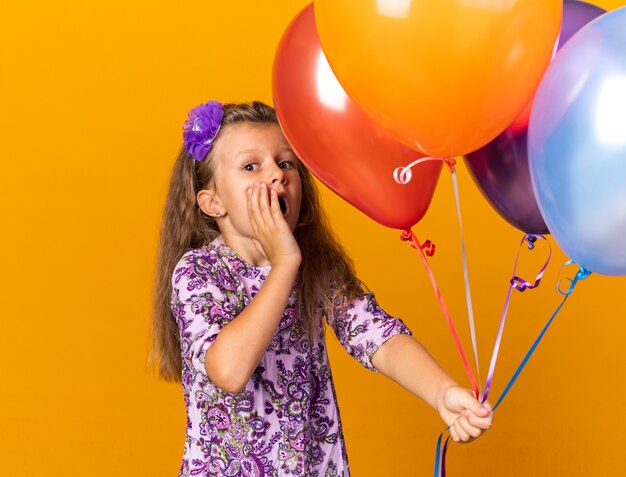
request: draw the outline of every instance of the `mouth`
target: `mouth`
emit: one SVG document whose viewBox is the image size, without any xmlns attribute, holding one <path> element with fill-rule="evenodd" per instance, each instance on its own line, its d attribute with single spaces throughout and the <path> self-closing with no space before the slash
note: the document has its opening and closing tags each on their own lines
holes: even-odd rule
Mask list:
<svg viewBox="0 0 626 477">
<path fill-rule="evenodd" d="M 283 215 L 285 215 L 287 212 L 287 206 L 286 202 L 283 197 L 281 197 L 279 196 L 278 198 L 280 209 Z"/>
</svg>

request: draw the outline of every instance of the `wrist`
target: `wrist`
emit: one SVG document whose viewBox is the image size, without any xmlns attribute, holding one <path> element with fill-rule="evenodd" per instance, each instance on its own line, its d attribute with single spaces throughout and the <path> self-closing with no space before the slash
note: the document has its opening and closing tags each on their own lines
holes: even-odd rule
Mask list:
<svg viewBox="0 0 626 477">
<path fill-rule="evenodd" d="M 271 262 L 272 271 L 283 271 L 294 275 L 298 272 L 301 262 L 301 258 L 299 254 L 295 256 L 286 256 L 288 255 L 278 257 Z"/>
<path fill-rule="evenodd" d="M 447 409 L 446 400 L 448 393 L 455 388 L 461 388 L 455 381 L 451 380 L 447 380 L 442 383 L 437 394 L 434 408 L 441 414 L 441 412 Z"/>
<path fill-rule="evenodd" d="M 278 267 L 288 269 L 294 269 L 297 271 L 300 265 L 302 260 L 300 251 L 298 249 L 297 252 L 286 254 L 281 255 L 274 257 L 271 261 L 272 268 Z"/>
</svg>

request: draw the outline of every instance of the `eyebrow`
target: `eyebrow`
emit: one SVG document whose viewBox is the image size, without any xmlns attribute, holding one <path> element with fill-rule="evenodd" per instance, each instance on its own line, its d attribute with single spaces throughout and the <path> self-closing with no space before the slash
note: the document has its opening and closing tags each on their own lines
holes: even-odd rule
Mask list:
<svg viewBox="0 0 626 477">
<path fill-rule="evenodd" d="M 248 149 L 247 149 L 237 152 L 234 157 L 236 158 L 241 155 L 249 154 L 253 154 L 259 152 L 259 149 L 252 148 Z M 279 147 L 279 152 L 284 152 L 282 151 L 288 152 L 294 155 L 296 154 L 290 146 Z"/>
<path fill-rule="evenodd" d="M 258 149 L 250 148 L 251 149 L 246 149 L 238 152 L 235 156 L 235 157 L 239 155 L 249 153 L 253 153 L 258 152 Z"/>
</svg>

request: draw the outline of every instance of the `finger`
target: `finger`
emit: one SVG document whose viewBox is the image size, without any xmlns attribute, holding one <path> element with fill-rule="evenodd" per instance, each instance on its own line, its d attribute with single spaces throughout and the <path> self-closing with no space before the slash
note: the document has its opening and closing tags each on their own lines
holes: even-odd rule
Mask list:
<svg viewBox="0 0 626 477">
<path fill-rule="evenodd" d="M 469 411 L 466 416 L 470 425 L 479 429 L 486 430 L 490 428 L 492 424 L 493 418 L 493 414 L 489 414 L 487 417 L 482 417 L 476 416 L 473 412 Z"/>
<path fill-rule="evenodd" d="M 469 393 L 464 393 L 460 396 L 459 403 L 463 409 L 467 409 L 471 411 L 475 414 L 480 417 L 485 417 L 489 415 L 490 411 L 491 410 L 486 407 L 472 395 L 470 391 Z"/>
<path fill-rule="evenodd" d="M 453 427 L 450 427 L 449 431 L 454 441 L 458 443 L 460 440 L 458 435 Z"/>
<path fill-rule="evenodd" d="M 251 220 L 252 224 L 256 227 L 255 234 L 258 232 L 260 227 L 264 225 L 263 218 L 260 211 L 260 202 L 259 204 L 260 188 L 259 183 L 255 182 L 252 188 L 249 198 L 248 202 L 250 213 Z"/>
<path fill-rule="evenodd" d="M 465 442 L 469 441 L 471 437 L 460 424 L 459 419 L 457 419 L 453 425 L 452 427 L 456 432 L 460 440 L 460 442 Z"/>
<path fill-rule="evenodd" d="M 486 417 L 490 415 L 491 411 L 490 409 L 489 409 L 485 406 L 481 404 L 481 405 L 476 407 L 472 409 L 471 410 L 472 413 L 480 417 Z"/>
<path fill-rule="evenodd" d="M 467 415 L 461 415 L 458 420 L 460 426 L 467 434 L 473 438 L 476 438 L 480 436 L 483 430 L 474 426 L 470 423 Z"/>
<path fill-rule="evenodd" d="M 259 207 L 265 223 L 266 225 L 271 219 L 271 215 L 269 193 L 268 188 L 266 183 L 261 182 L 259 192 Z"/>
<path fill-rule="evenodd" d="M 251 224 L 254 233 L 256 234 L 257 230 L 257 228 L 252 209 L 253 209 L 252 205 L 252 201 L 253 187 L 249 187 L 246 192 L 247 196 L 247 209 L 249 220 Z"/>
<path fill-rule="evenodd" d="M 278 220 L 283 219 L 283 217 L 278 198 L 278 194 L 275 189 L 270 189 L 270 209 L 272 216 L 274 220 Z"/>
</svg>

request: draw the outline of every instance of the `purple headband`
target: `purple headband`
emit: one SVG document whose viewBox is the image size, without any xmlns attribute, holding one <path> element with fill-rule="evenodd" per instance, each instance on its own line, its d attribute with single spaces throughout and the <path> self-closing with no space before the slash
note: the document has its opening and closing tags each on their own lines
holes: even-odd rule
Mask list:
<svg viewBox="0 0 626 477">
<path fill-rule="evenodd" d="M 189 111 L 188 117 L 183 126 L 183 134 L 184 144 L 187 154 L 191 156 L 195 160 L 201 162 L 206 158 L 212 146 L 212 144 L 220 129 L 221 123 L 223 116 L 223 105 L 217 101 L 210 101 L 194 108 Z"/>
</svg>

